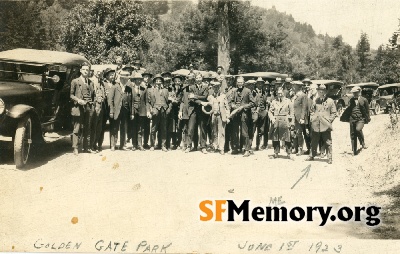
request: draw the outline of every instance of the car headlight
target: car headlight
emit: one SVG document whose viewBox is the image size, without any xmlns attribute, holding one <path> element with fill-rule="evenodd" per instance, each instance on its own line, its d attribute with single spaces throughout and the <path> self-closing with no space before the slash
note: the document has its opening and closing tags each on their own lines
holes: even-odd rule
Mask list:
<svg viewBox="0 0 400 254">
<path fill-rule="evenodd" d="M 5 104 L 3 100 L 1 98 L 0 101 L 0 115 L 4 113 L 5 111 Z"/>
</svg>

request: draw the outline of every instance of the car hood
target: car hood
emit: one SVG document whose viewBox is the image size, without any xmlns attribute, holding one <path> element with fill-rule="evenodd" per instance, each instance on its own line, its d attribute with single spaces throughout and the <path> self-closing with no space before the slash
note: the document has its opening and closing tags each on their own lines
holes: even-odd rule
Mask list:
<svg viewBox="0 0 400 254">
<path fill-rule="evenodd" d="M 27 95 L 36 94 L 40 93 L 40 85 L 35 85 L 27 83 L 15 82 L 4 81 L 0 81 L 0 98 L 8 97 L 21 96 Z"/>
</svg>

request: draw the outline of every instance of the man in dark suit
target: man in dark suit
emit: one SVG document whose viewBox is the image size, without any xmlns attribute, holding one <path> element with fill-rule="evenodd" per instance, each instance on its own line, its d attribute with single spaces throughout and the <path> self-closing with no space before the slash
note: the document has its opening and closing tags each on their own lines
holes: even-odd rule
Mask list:
<svg viewBox="0 0 400 254">
<path fill-rule="evenodd" d="M 147 117 L 152 120 L 150 138 L 151 142 L 151 146 L 150 151 L 154 151 L 155 142 L 157 133 L 160 138 L 161 142 L 161 147 L 162 151 L 167 152 L 166 143 L 167 119 L 166 112 L 168 108 L 168 98 L 169 94 L 167 89 L 162 87 L 164 80 L 161 75 L 157 74 L 153 80 L 154 87 L 148 89 L 147 96 Z"/>
<path fill-rule="evenodd" d="M 198 73 L 195 76 L 195 84 L 189 87 L 189 93 L 188 97 L 189 101 L 188 106 L 188 112 L 189 118 L 188 129 L 187 146 L 186 152 L 190 152 L 191 148 L 192 141 L 197 130 L 197 126 L 201 127 L 200 128 L 200 149 L 204 154 L 208 153 L 206 149 L 206 132 L 205 128 L 207 117 L 206 119 L 205 113 L 202 112 L 202 107 L 201 102 L 207 100 L 209 89 L 207 85 L 202 82 L 203 79 L 202 74 Z"/>
<path fill-rule="evenodd" d="M 295 81 L 292 83 L 292 87 L 294 94 L 293 100 L 294 118 L 294 137 L 293 148 L 298 155 L 303 155 L 303 145 L 304 141 L 303 136 L 303 131 L 305 128 L 306 118 L 308 110 L 308 98 L 306 94 L 302 90 L 303 83 L 299 81 Z"/>
<path fill-rule="evenodd" d="M 118 132 L 120 129 L 120 150 L 128 150 L 125 145 L 128 123 L 129 119 L 133 119 L 133 115 L 131 115 L 132 99 L 132 86 L 129 80 L 130 76 L 129 72 L 125 71 L 121 71 L 119 74 L 119 81 L 115 85 L 111 87 L 110 92 L 108 97 L 108 101 L 110 109 L 110 121 L 112 121 L 112 127 L 110 132 L 111 138 L 111 151 L 115 151 L 115 149 L 118 139 Z"/>
<path fill-rule="evenodd" d="M 251 108 L 255 106 L 256 103 L 251 93 L 250 89 L 244 87 L 244 79 L 240 75 L 237 79 L 237 89 L 234 90 L 230 101 L 230 106 L 233 110 L 231 117 L 232 117 L 231 123 L 232 123 L 232 154 L 238 154 L 238 149 L 240 145 L 239 138 L 239 129 L 240 131 L 240 138 L 243 139 L 244 151 L 244 157 L 248 157 L 250 154 L 249 149 L 250 151 L 251 146 L 249 137 L 249 133 L 252 119 L 251 112 Z"/>
<path fill-rule="evenodd" d="M 317 88 L 318 92 L 318 98 L 316 98 L 310 110 L 310 117 L 312 133 L 311 134 L 311 140 L 312 154 L 305 160 L 310 161 L 314 160 L 317 153 L 317 149 L 320 139 L 322 139 L 322 141 L 325 145 L 329 164 L 332 164 L 332 138 L 331 134 L 332 128 L 332 124 L 337 115 L 336 107 L 334 101 L 326 96 L 326 86 L 322 84 Z"/>
<path fill-rule="evenodd" d="M 182 143 L 181 145 L 182 151 L 186 151 L 187 148 L 189 144 L 187 143 L 189 115 L 188 113 L 189 101 L 189 87 L 190 85 L 188 80 L 185 80 L 182 86 L 181 91 L 179 94 L 179 98 L 180 102 L 178 117 L 179 121 L 179 132 L 181 133 L 182 137 Z"/>
<path fill-rule="evenodd" d="M 267 149 L 268 141 L 268 129 L 269 131 L 268 125 L 269 121 L 268 120 L 268 112 L 270 103 L 268 100 L 268 95 L 265 89 L 265 83 L 260 76 L 257 80 L 256 85 L 254 98 L 256 103 L 255 112 L 257 116 L 255 120 L 254 133 L 257 131 L 256 142 L 256 150 L 262 150 Z M 261 138 L 263 140 L 263 144 L 260 149 Z"/>
<path fill-rule="evenodd" d="M 141 96 L 146 97 L 145 92 L 141 90 L 141 85 L 143 81 L 143 78 L 141 74 L 137 72 L 133 72 L 131 79 L 132 83 L 132 97 L 133 95 L 132 104 L 132 109 L 131 107 L 133 118 L 131 122 L 132 151 L 134 151 L 137 149 L 144 150 L 142 144 L 142 137 L 140 129 L 140 115 L 144 115 L 146 118 L 146 110 L 145 99 Z M 139 132 L 140 134 L 140 140 L 139 137 Z"/>
<path fill-rule="evenodd" d="M 353 94 L 353 98 L 350 98 L 349 105 L 343 113 L 341 117 L 341 121 L 345 120 L 346 122 L 350 122 L 350 133 L 352 149 L 354 155 L 358 155 L 357 144 L 357 137 L 363 149 L 367 149 L 362 129 L 363 129 L 364 125 L 370 123 L 369 105 L 368 100 L 360 95 L 361 88 L 357 86 L 354 86 L 351 91 Z"/>
<path fill-rule="evenodd" d="M 73 124 L 73 133 L 72 146 L 74 150 L 74 154 L 78 156 L 78 143 L 79 139 L 78 137 L 81 127 L 83 130 L 83 148 L 84 152 L 93 152 L 88 150 L 90 143 L 90 139 L 95 137 L 90 137 L 91 127 L 91 121 L 93 117 L 94 109 L 94 103 L 95 97 L 94 86 L 93 82 L 89 79 L 90 63 L 83 63 L 80 70 L 81 76 L 71 81 L 70 97 L 74 104 L 71 111 L 72 118 Z"/>
<path fill-rule="evenodd" d="M 144 149 L 148 149 L 151 147 L 148 145 L 150 134 L 150 120 L 147 116 L 147 112 L 141 111 L 145 113 L 140 115 L 146 116 L 145 117 L 140 119 L 142 119 L 141 125 L 143 129 L 141 133 L 143 136 L 143 147 Z M 143 90 L 145 89 L 147 95 L 147 88 L 151 88 L 152 86 L 152 82 L 153 74 L 152 74 L 148 72 L 144 72 L 142 75 L 143 79 L 143 83 L 141 85 L 141 91 L 145 91 Z M 144 104 L 146 104 L 147 96 L 146 94 L 144 101 L 145 100 Z"/>
</svg>

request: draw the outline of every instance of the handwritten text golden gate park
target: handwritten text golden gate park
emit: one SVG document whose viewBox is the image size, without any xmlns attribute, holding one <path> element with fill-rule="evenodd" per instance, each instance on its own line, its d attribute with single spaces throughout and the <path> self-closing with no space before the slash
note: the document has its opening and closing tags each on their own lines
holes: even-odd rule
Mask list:
<svg viewBox="0 0 400 254">
<path fill-rule="evenodd" d="M 170 242 L 161 244 L 157 244 L 151 243 L 145 240 L 140 241 L 136 242 L 124 241 L 119 241 L 97 240 L 93 245 L 93 249 L 99 252 L 130 252 L 153 253 L 167 253 L 169 247 L 173 244 Z M 40 250 L 50 250 L 55 252 L 68 250 L 75 251 L 80 249 L 84 244 L 83 242 L 73 242 L 69 241 L 61 242 L 56 242 L 46 241 L 42 239 L 38 239 L 34 244 L 34 248 Z"/>
</svg>

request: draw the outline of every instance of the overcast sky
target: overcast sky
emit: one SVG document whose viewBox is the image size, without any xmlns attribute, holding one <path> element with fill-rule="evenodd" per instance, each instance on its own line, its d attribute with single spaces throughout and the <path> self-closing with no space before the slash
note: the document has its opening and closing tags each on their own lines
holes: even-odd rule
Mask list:
<svg viewBox="0 0 400 254">
<path fill-rule="evenodd" d="M 268 8 L 274 6 L 278 11 L 287 13 L 292 15 L 296 21 L 309 23 L 317 33 L 328 34 L 332 36 L 342 35 L 345 42 L 349 43 L 351 46 L 355 47 L 360 37 L 362 31 L 368 34 L 371 46 L 375 50 L 380 44 L 387 44 L 392 33 L 398 29 L 400 14 L 400 0 L 251 0 L 253 5 Z"/>
</svg>

